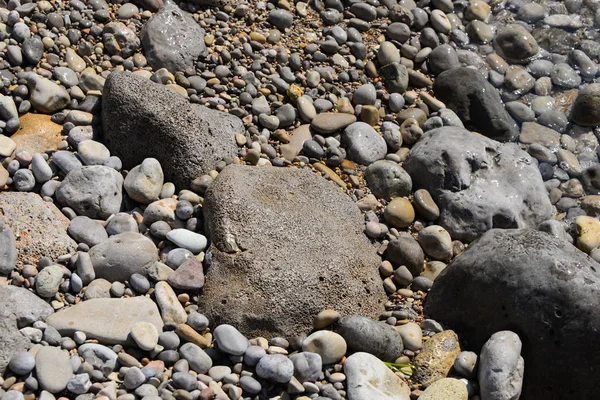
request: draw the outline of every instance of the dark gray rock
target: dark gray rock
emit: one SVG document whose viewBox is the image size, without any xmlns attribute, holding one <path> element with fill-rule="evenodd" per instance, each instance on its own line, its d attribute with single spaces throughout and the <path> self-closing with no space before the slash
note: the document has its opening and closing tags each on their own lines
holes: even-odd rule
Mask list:
<svg viewBox="0 0 600 400">
<path fill-rule="evenodd" d="M 381 160 L 373 163 L 368 167 L 365 173 L 365 178 L 372 193 L 377 197 L 389 200 L 393 197 L 401 197 L 410 195 L 412 187 L 412 180 L 406 171 L 398 164 L 394 162 L 386 160 Z"/>
<path fill-rule="evenodd" d="M 56 192 L 56 197 L 59 204 L 70 207 L 79 215 L 95 218 L 107 219 L 111 214 L 119 213 L 121 207 L 123 178 L 117 171 L 112 168 L 103 166 L 85 166 L 69 172 Z"/>
<path fill-rule="evenodd" d="M 424 270 L 424 253 L 418 242 L 407 232 L 400 232 L 399 236 L 390 241 L 384 253 L 384 259 L 390 261 L 394 266 L 398 267 L 404 265 L 410 271 L 413 276 L 417 276 Z"/>
<path fill-rule="evenodd" d="M 77 245 L 66 232 L 70 222 L 53 203 L 45 202 L 37 193 L 0 192 L 0 222 L 11 228 L 14 236 L 20 238 L 15 241 L 18 257 L 16 261 L 17 268 L 21 268 L 25 264 L 31 264 L 36 265 L 41 257 L 48 257 L 54 260 L 65 254 L 71 254 L 75 252 Z"/>
<path fill-rule="evenodd" d="M 196 59 L 207 52 L 204 40 L 205 32 L 189 13 L 183 11 L 173 2 L 169 2 L 146 23 L 141 32 L 141 41 L 143 50 L 150 66 L 155 70 L 165 68 L 171 72 L 183 71 L 193 66 Z"/>
<path fill-rule="evenodd" d="M 437 75 L 443 72 L 460 66 L 457 53 L 455 49 L 451 45 L 447 44 L 443 44 L 434 48 L 429 55 L 429 62 L 432 72 Z"/>
<path fill-rule="evenodd" d="M 15 239 L 12 229 L 0 220 L 0 275 L 9 276 L 15 267 L 17 259 L 17 251 Z"/>
<path fill-rule="evenodd" d="M 572 107 L 571 113 L 571 117 L 574 123 L 583 126 L 593 126 L 600 125 L 600 84 L 594 83 L 596 84 L 589 84 L 579 91 L 578 95 Z"/>
<path fill-rule="evenodd" d="M 243 124 L 239 118 L 195 104 L 191 104 L 180 95 L 165 87 L 128 72 L 111 73 L 107 79 L 102 98 L 103 133 L 105 137 L 105 143 L 113 155 L 120 157 L 124 168 L 129 169 L 140 164 L 148 157 L 156 158 L 162 166 L 165 180 L 172 182 L 180 188 L 189 187 L 190 182 L 197 177 L 214 169 L 219 160 L 237 155 L 237 146 L 235 142 L 235 134 L 244 132 Z"/>
<path fill-rule="evenodd" d="M 157 251 L 156 247 L 152 241 L 139 233 L 127 232 L 112 236 L 107 240 L 97 245 L 90 249 L 89 253 L 95 272 L 97 278 L 103 278 L 111 282 L 118 281 L 125 281 L 129 280 L 130 276 L 135 273 L 145 274 L 147 269 L 151 267 L 158 259 Z"/>
<path fill-rule="evenodd" d="M 363 233 L 364 226 L 363 219 L 357 207 L 338 187 L 306 170 L 269 167 L 259 168 L 231 165 L 223 170 L 207 190 L 203 208 L 206 220 L 205 227 L 212 240 L 212 264 L 208 269 L 206 281 L 200 301 L 200 308 L 213 324 L 230 323 L 248 337 L 262 336 L 269 337 L 275 336 L 292 337 L 311 330 L 313 316 L 333 303 L 342 314 L 358 314 L 376 317 L 379 312 L 384 296 L 377 270 L 378 258 Z"/>
<path fill-rule="evenodd" d="M 380 321 L 376 321 L 366 317 L 354 315 L 350 315 L 341 318 L 336 324 L 335 331 L 343 337 L 348 345 L 349 350 L 353 352 L 365 352 L 371 354 L 384 361 L 392 362 L 402 355 L 404 347 L 401 335 L 392 326 Z"/>
<path fill-rule="evenodd" d="M 453 239 L 472 241 L 488 230 L 494 228 L 533 228 L 553 215 L 553 209 L 538 169 L 529 155 L 513 143 L 500 143 L 457 127 L 443 127 L 427 132 L 411 150 L 408 158 L 403 166 L 410 175 L 416 188 L 428 189 L 440 210 L 439 224 L 447 229 Z"/>
<path fill-rule="evenodd" d="M 596 368 L 589 367 L 600 363 L 600 339 L 588 333 L 600 330 L 600 309 L 596 306 L 600 293 L 600 265 L 569 243 L 543 232 L 531 230 L 505 230 L 495 229 L 488 232 L 472 245 L 437 277 L 425 303 L 425 315 L 453 327 L 472 350 L 478 352 L 491 335 L 502 330 L 510 330 L 518 333 L 523 345 L 521 354 L 525 362 L 525 377 L 522 398 L 551 398 L 556 393 L 564 393 L 574 399 L 594 398 L 600 388 Z M 573 386 L 574 379 L 579 383 Z"/>
<path fill-rule="evenodd" d="M 384 80 L 387 91 L 391 93 L 398 93 L 402 94 L 407 91 L 409 80 L 408 72 L 405 66 L 399 63 L 393 62 L 389 64 L 384 66 L 379 69 L 379 74 Z"/>
<path fill-rule="evenodd" d="M 467 128 L 475 130 L 486 136 L 499 141 L 510 141 L 515 139 L 518 134 L 518 129 L 515 122 L 506 111 L 500 99 L 498 92 L 484 77 L 478 70 L 464 67 L 460 67 L 445 71 L 438 76 L 433 86 L 435 96 L 446 104 L 446 106 L 458 115 Z"/>
<path fill-rule="evenodd" d="M 30 340 L 24 335 L 19 332 L 19 329 L 32 324 L 36 321 L 43 320 L 54 312 L 52 307 L 34 294 L 34 293 L 26 289 L 8 285 L 0 285 L 0 344 L 0 374 L 4 373 L 11 358 L 15 355 L 30 348 L 31 344 Z"/>
<path fill-rule="evenodd" d="M 500 28 L 496 34 L 493 41 L 494 47 L 499 54 L 508 61 L 525 64 L 530 61 L 532 57 L 538 53 L 539 47 L 534 37 L 522 26 L 518 24 L 511 24 Z"/>
<path fill-rule="evenodd" d="M 24 41 L 22 45 L 22 51 L 23 55 L 28 62 L 35 65 L 39 62 L 42 57 L 44 50 L 44 46 L 41 39 L 37 36 L 32 36 Z"/>
</svg>

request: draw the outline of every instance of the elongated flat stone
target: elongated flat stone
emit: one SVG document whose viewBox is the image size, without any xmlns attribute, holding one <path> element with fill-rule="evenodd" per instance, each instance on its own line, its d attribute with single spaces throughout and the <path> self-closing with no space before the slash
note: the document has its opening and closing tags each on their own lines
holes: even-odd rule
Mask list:
<svg viewBox="0 0 600 400">
<path fill-rule="evenodd" d="M 86 301 L 54 314 L 47 319 L 47 323 L 59 331 L 63 335 L 71 336 L 76 331 L 83 331 L 88 338 L 98 339 L 101 344 L 119 344 L 132 343 L 129 334 L 133 326 L 139 322 L 149 322 L 157 328 L 158 332 L 162 332 L 163 323 L 157 306 L 151 299 L 144 297 L 134 297 L 136 298 L 112 299 L 94 299 Z"/>
</svg>

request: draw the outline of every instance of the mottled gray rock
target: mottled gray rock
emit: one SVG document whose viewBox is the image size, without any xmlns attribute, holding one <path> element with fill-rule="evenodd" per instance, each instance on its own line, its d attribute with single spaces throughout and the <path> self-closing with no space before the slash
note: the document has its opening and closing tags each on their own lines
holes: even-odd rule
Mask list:
<svg viewBox="0 0 600 400">
<path fill-rule="evenodd" d="M 482 348 L 479 360 L 479 377 L 480 395 L 483 400 L 494 400 L 517 399 L 520 397 L 522 388 L 524 371 L 524 360 L 520 355 L 522 344 L 518 335 L 510 331 L 500 331 L 492 335 Z"/>
<path fill-rule="evenodd" d="M 109 237 L 109 239 L 97 245 L 90 249 L 89 254 L 96 274 L 96 278 L 103 278 L 111 282 L 118 281 L 125 281 L 129 280 L 130 276 L 135 273 L 145 274 L 147 269 L 151 267 L 154 263 L 158 261 L 157 249 L 153 242 L 146 237 L 138 233 L 130 232 L 126 232 Z"/>
<path fill-rule="evenodd" d="M 362 400 L 367 399 L 390 400 L 410 400 L 410 390 L 407 384 L 392 372 L 383 362 L 376 357 L 368 353 L 359 352 L 349 356 L 344 364 L 344 372 L 346 376 L 347 396 L 349 400 Z"/>
<path fill-rule="evenodd" d="M 415 187 L 428 189 L 440 209 L 439 225 L 447 229 L 453 239 L 470 241 L 475 239 L 486 231 L 493 228 L 520 228 L 535 227 L 553 214 L 552 207 L 538 169 L 532 161 L 531 157 L 515 144 L 509 143 L 503 144 L 456 127 L 443 127 L 427 132 L 423 137 L 411 150 L 408 158 L 403 166 L 411 176 Z M 496 182 L 492 187 L 488 182 Z"/>
<path fill-rule="evenodd" d="M 43 320 L 54 312 L 52 307 L 29 290 L 11 285 L 0 285 L 0 344 L 0 374 L 4 373 L 11 358 L 17 354 L 30 348 L 31 344 L 30 340 L 20 333 L 18 329 L 29 325 L 36 321 Z"/>
<path fill-rule="evenodd" d="M 106 144 L 112 154 L 121 158 L 124 168 L 129 169 L 142 163 L 144 159 L 151 157 L 156 158 L 162 166 L 165 180 L 172 182 L 180 188 L 189 187 L 190 182 L 202 174 L 214 169 L 220 160 L 237 155 L 237 148 L 234 137 L 236 133 L 244 133 L 244 128 L 240 119 L 232 115 L 213 110 L 197 104 L 191 104 L 184 98 L 170 89 L 128 72 L 118 72 L 109 75 L 102 97 L 103 132 Z"/>
<path fill-rule="evenodd" d="M 74 332 L 79 331 L 84 332 L 88 338 L 98 339 L 101 344 L 134 344 L 129 334 L 134 325 L 139 322 L 148 322 L 155 326 L 160 333 L 162 331 L 163 323 L 158 309 L 155 303 L 149 297 L 140 297 L 112 299 L 108 298 L 86 300 L 56 313 L 47 319 L 47 324 L 53 327 L 63 335 L 72 336 Z"/>
<path fill-rule="evenodd" d="M 55 260 L 60 256 L 66 254 L 72 254 L 78 245 L 72 240 L 66 232 L 70 222 L 53 203 L 46 202 L 36 193 L 0 192 L 0 221 L 12 229 L 14 236 L 20 238 L 15 242 L 18 256 L 16 263 L 17 267 L 21 267 L 26 263 L 36 265 L 41 257 L 48 257 Z"/>
<path fill-rule="evenodd" d="M 311 322 L 314 315 L 333 304 L 340 313 L 376 316 L 384 296 L 377 270 L 378 260 L 363 233 L 364 223 L 357 206 L 333 184 L 305 170 L 266 167 L 260 168 L 232 165 L 225 168 L 210 186 L 205 196 L 204 209 L 207 230 L 213 243 L 211 249 L 213 256 L 200 302 L 202 310 L 213 324 L 230 323 L 247 336 L 277 336 L 291 337 L 312 330 Z"/>
<path fill-rule="evenodd" d="M 123 178 L 115 169 L 109 167 L 93 165 L 95 166 L 86 166 L 73 170 L 69 172 L 56 192 L 56 197 L 59 204 L 70 207 L 79 215 L 95 218 L 105 219 L 111 215 L 119 212 L 121 207 Z"/>
<path fill-rule="evenodd" d="M 36 277 L 35 284 L 35 288 L 38 295 L 43 298 L 50 298 L 56 295 L 58 291 L 61 280 L 63 276 L 63 267 L 56 265 L 51 265 L 41 270 Z"/>
<path fill-rule="evenodd" d="M 438 76 L 433 86 L 434 93 L 437 98 L 445 103 L 446 107 L 454 111 L 468 128 L 473 129 L 490 138 L 501 141 L 510 141 L 515 139 L 518 134 L 518 129 L 514 121 L 506 111 L 500 99 L 498 92 L 483 76 L 479 71 L 471 68 L 460 67 L 445 71 Z"/>
<path fill-rule="evenodd" d="M 348 344 L 349 350 L 356 352 L 365 352 L 371 354 L 384 361 L 392 362 L 402 355 L 403 348 L 403 343 L 401 335 L 389 325 L 383 322 L 375 321 L 369 318 L 355 315 L 349 315 L 341 318 L 336 325 L 335 331 L 341 335 Z"/>
<path fill-rule="evenodd" d="M 103 32 L 103 39 L 104 47 L 110 55 L 118 55 L 124 58 L 127 58 L 133 55 L 140 46 L 140 39 L 137 37 L 135 32 L 130 29 L 123 23 L 114 21 L 105 25 Z M 204 44 L 203 40 L 201 43 Z"/>
<path fill-rule="evenodd" d="M 600 330 L 600 310 L 595 305 L 600 294 L 600 276 L 598 263 L 567 242 L 540 231 L 530 230 L 507 230 L 495 229 L 488 232 L 472 245 L 437 277 L 425 303 L 425 315 L 455 328 L 473 351 L 478 352 L 491 335 L 504 329 L 518 332 L 523 344 L 521 353 L 526 369 L 522 397 L 527 398 L 552 397 L 556 393 L 568 393 L 571 398 L 593 398 L 600 388 L 600 383 L 594 378 L 596 371 L 588 367 L 599 363 L 600 341 L 589 336 L 588 332 Z M 578 385 L 571 385 L 573 379 L 579 381 Z"/>
<path fill-rule="evenodd" d="M 342 145 L 346 150 L 348 159 L 363 165 L 368 165 L 376 161 L 384 158 L 387 152 L 387 145 L 384 138 L 375 131 L 369 124 L 362 122 L 355 122 L 344 129 L 342 137 Z"/>
<path fill-rule="evenodd" d="M 320 355 L 316 353 L 306 352 L 300 352 L 290 356 L 289 359 L 293 362 L 294 368 L 294 376 L 302 383 L 308 381 L 314 382 L 317 381 L 322 371 L 322 359 Z"/>
<path fill-rule="evenodd" d="M 270 354 L 261 358 L 255 369 L 257 375 L 262 378 L 279 383 L 286 383 L 290 381 L 293 376 L 294 370 L 294 366 L 291 360 L 287 356 L 280 354 Z"/>
<path fill-rule="evenodd" d="M 368 167 L 365 173 L 365 178 L 370 190 L 376 197 L 388 200 L 394 197 L 401 197 L 410 195 L 412 187 L 412 180 L 406 171 L 398 164 L 394 162 L 386 160 L 381 160 L 373 163 Z"/>
<path fill-rule="evenodd" d="M 145 24 L 141 32 L 141 41 L 145 56 L 154 70 L 165 68 L 171 72 L 183 71 L 193 66 L 196 59 L 207 52 L 204 40 L 205 32 L 188 12 L 183 11 L 173 2 L 169 2 Z"/>
</svg>

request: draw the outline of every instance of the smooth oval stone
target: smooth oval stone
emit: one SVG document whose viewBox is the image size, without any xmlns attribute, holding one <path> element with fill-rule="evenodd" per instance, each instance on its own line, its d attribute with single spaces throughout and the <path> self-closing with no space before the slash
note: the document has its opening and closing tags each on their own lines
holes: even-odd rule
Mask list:
<svg viewBox="0 0 600 400">
<path fill-rule="evenodd" d="M 178 228 L 170 231 L 166 234 L 166 238 L 178 246 L 186 249 L 190 251 L 195 254 L 202 252 L 207 247 L 207 241 L 206 237 L 200 234 L 191 231 L 186 229 Z"/>
<path fill-rule="evenodd" d="M 213 335 L 219 349 L 224 352 L 236 356 L 244 355 L 249 345 L 249 340 L 233 326 L 227 324 L 223 324 L 214 329 Z"/>
<path fill-rule="evenodd" d="M 334 332 L 328 331 L 317 331 L 309 336 L 303 341 L 302 348 L 303 352 L 310 352 L 319 354 L 321 356 L 323 364 L 332 364 L 337 362 L 345 355 L 347 348 L 346 342 L 342 336 Z"/>
<path fill-rule="evenodd" d="M 35 357 L 36 367 L 35 367 L 37 379 L 41 388 L 51 393 L 59 393 L 65 389 L 73 374 L 70 359 L 67 353 L 59 348 L 49 346 L 45 346 L 38 351 Z"/>
<path fill-rule="evenodd" d="M 331 134 L 345 128 L 356 121 L 356 117 L 352 114 L 338 113 L 321 113 L 316 116 L 311 122 L 311 127 L 319 133 L 324 134 Z"/>
<path fill-rule="evenodd" d="M 158 343 L 158 332 L 155 326 L 148 322 L 138 322 L 132 327 L 131 334 L 132 337 L 140 349 L 147 351 L 150 351 L 154 349 Z"/>
</svg>

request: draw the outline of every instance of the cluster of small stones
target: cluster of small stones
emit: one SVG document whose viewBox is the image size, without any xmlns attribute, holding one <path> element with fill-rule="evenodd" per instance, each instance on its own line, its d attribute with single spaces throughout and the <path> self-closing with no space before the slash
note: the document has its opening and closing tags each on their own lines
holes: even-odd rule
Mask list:
<svg viewBox="0 0 600 400">
<path fill-rule="evenodd" d="M 16 246 L 20 240 L 5 223 L 0 230 L 0 275 L 5 283 L 33 291 L 59 314 L 91 301 L 105 314 L 121 312 L 107 299 L 151 298 L 137 308 L 160 312 L 160 318 L 133 323 L 107 320 L 89 339 L 83 329 L 56 328 L 64 321 L 37 321 L 18 327 L 35 346 L 12 357 L 1 380 L 0 400 L 75 398 L 81 400 L 293 398 L 298 399 L 479 399 L 499 391 L 488 371 L 510 369 L 501 393 L 518 397 L 523 374 L 520 339 L 510 332 L 495 333 L 479 355 L 462 350 L 455 333 L 424 317 L 422 304 L 439 273 L 468 246 L 437 223 L 441 209 L 427 189 L 414 190 L 411 176 L 401 167 L 413 145 L 427 132 L 440 127 L 466 127 L 483 132 L 486 128 L 462 119 L 430 92 L 436 76 L 464 65 L 479 70 L 505 102 L 507 124 L 516 121 L 514 138 L 538 166 L 558 221 L 543 228 L 574 243 L 600 262 L 600 173 L 595 126 L 600 125 L 600 87 L 596 82 L 598 74 L 600 8 L 577 1 L 539 3 L 427 0 L 344 2 L 337 0 L 291 3 L 286 0 L 245 4 L 193 2 L 179 4 L 206 32 L 200 58 L 177 72 L 155 64 L 144 47 L 142 28 L 164 4 L 161 0 L 119 1 L 22 2 L 11 0 L 0 11 L 0 93 L 0 186 L 7 192 L 36 192 L 47 202 L 57 204 L 68 219 L 68 233 L 75 243 L 66 254 L 24 262 Z M 326 310 L 315 317 L 313 333 L 299 332 L 296 338 L 247 338 L 233 326 L 221 325 L 212 330 L 197 304 L 204 281 L 202 269 L 208 243 L 202 224 L 203 195 L 221 170 L 228 164 L 308 168 L 341 186 L 365 214 L 365 232 L 383 258 L 379 271 L 389 298 L 379 322 Z M 234 135 L 239 151 L 177 192 L 174 183 L 164 181 L 162 165 L 152 157 L 128 171 L 102 142 L 100 101 L 105 80 L 112 71 L 131 71 L 173 90 L 190 101 L 233 114 L 244 122 L 245 132 Z M 372 382 L 365 393 L 358 390 L 365 381 L 359 366 L 381 374 L 381 360 L 416 367 L 399 367 L 380 388 Z M 391 335 L 402 346 L 391 356 L 371 350 L 386 344 Z M 494 364 L 494 352 L 509 354 L 508 367 Z M 113 265 L 128 265 L 117 277 Z M 39 135 L 52 130 L 53 137 Z"/>
</svg>

